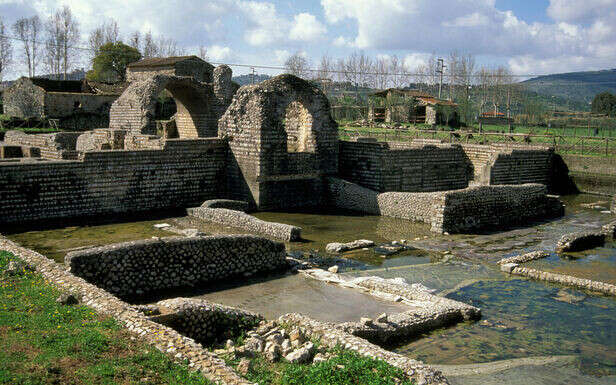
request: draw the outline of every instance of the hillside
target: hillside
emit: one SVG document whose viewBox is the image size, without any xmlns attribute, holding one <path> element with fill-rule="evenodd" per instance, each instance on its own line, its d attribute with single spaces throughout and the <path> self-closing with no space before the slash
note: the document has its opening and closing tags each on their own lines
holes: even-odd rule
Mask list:
<svg viewBox="0 0 616 385">
<path fill-rule="evenodd" d="M 606 91 L 616 93 L 616 68 L 610 70 L 578 72 L 548 75 L 535 78 L 522 82 L 526 86 L 528 90 L 543 96 L 561 98 L 576 104 L 580 103 L 588 106 L 596 94 Z"/>
</svg>

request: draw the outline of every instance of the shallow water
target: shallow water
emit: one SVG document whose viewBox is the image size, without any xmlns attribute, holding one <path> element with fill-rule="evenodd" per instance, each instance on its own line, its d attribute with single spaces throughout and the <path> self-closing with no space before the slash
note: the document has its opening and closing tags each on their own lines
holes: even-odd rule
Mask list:
<svg viewBox="0 0 616 385">
<path fill-rule="evenodd" d="M 261 281 L 253 281 L 247 285 L 231 287 L 219 287 L 217 291 L 196 296 L 212 302 L 240 308 L 259 313 L 268 319 L 275 319 L 284 314 L 295 312 L 304 314 L 318 320 L 328 322 L 342 322 L 359 321 L 361 317 L 376 318 L 379 314 L 386 313 L 391 314 L 411 310 L 408 306 L 381 300 L 358 291 L 329 284 L 299 275 L 289 275 Z"/>
<path fill-rule="evenodd" d="M 358 215 L 346 212 L 281 213 L 275 212 L 255 213 L 260 219 L 286 223 L 302 227 L 303 242 L 287 243 L 287 248 L 294 251 L 323 253 L 327 243 L 369 239 L 379 244 L 403 240 L 415 248 L 385 259 L 371 249 L 348 252 L 342 256 L 369 263 L 367 270 L 345 272 L 350 276 L 376 275 L 387 278 L 405 277 L 409 283 L 419 282 L 448 297 L 479 306 L 484 316 L 480 322 L 459 325 L 434 332 L 413 341 L 401 341 L 396 351 L 432 364 L 470 364 L 534 356 L 557 355 L 574 355 L 575 363 L 517 367 L 488 375 L 452 376 L 452 384 L 551 384 L 578 383 L 599 384 L 616 383 L 616 328 L 612 327 L 616 316 L 616 298 L 589 295 L 583 292 L 524 279 L 513 279 L 499 270 L 495 262 L 502 258 L 536 250 L 553 251 L 558 238 L 569 232 L 597 229 L 616 217 L 581 205 L 605 199 L 589 195 L 565 197 L 566 217 L 553 221 L 493 234 L 444 236 L 430 233 L 427 225 L 397 219 Z M 285 278 L 266 282 L 252 282 L 250 286 L 237 287 L 221 286 L 203 298 L 264 313 L 271 318 L 290 311 L 306 312 L 322 320 L 354 320 L 363 315 L 373 316 L 383 311 L 382 305 L 338 290 L 317 281 L 307 283 Z M 153 224 L 165 222 L 181 228 L 197 227 L 208 234 L 244 232 L 233 228 L 204 223 L 187 217 L 169 217 L 158 220 L 59 228 L 51 230 L 21 232 L 8 237 L 60 261 L 68 249 L 174 234 L 154 229 Z M 614 242 L 603 247 L 581 253 L 574 253 L 531 262 L 527 266 L 616 284 L 616 250 Z"/>
</svg>

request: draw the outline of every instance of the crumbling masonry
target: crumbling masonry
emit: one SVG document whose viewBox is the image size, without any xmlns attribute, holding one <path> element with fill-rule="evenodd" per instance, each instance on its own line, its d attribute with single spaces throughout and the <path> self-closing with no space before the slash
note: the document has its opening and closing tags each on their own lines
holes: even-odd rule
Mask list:
<svg viewBox="0 0 616 385">
<path fill-rule="evenodd" d="M 0 163 L 0 224 L 78 217 L 123 214 L 165 209 L 197 207 L 205 200 L 227 198 L 248 202 L 251 209 L 274 210 L 324 206 L 332 203 L 329 178 L 341 178 L 379 193 L 425 193 L 459 190 L 474 186 L 472 197 L 488 195 L 495 201 L 517 201 L 527 214 L 532 212 L 538 202 L 545 206 L 544 190 L 533 189 L 533 197 L 525 200 L 524 189 L 484 189 L 488 185 L 540 183 L 553 192 L 567 176 L 552 149 L 544 147 L 459 145 L 442 144 L 434 141 L 419 141 L 406 144 L 363 141 L 339 141 L 337 123 L 332 119 L 328 99 L 317 87 L 292 75 L 282 75 L 259 84 L 239 88 L 231 81 L 232 71 L 226 66 L 213 67 L 193 58 L 173 58 L 173 66 L 165 61 L 133 68 L 133 81 L 111 107 L 110 127 L 79 134 L 30 135 L 7 133 Z M 156 134 L 155 101 L 162 90 L 167 90 L 175 99 L 177 106 L 176 122 L 179 139 L 168 139 Z M 492 211 L 482 213 L 483 219 L 477 223 L 475 214 L 459 211 L 467 217 L 453 219 L 453 223 L 472 223 L 468 226 L 452 226 L 464 232 L 493 224 L 489 217 L 499 215 Z M 400 205 L 395 198 L 387 207 L 399 217 L 413 218 L 417 207 L 415 197 L 409 201 Z M 422 200 L 436 199 L 429 205 L 438 205 L 441 195 L 425 195 Z M 469 211 L 481 209 L 476 205 L 469 205 Z M 545 214 L 543 209 L 537 209 L 537 217 Z M 514 209 L 507 218 L 517 216 Z M 462 198 L 470 193 L 458 193 Z"/>
</svg>

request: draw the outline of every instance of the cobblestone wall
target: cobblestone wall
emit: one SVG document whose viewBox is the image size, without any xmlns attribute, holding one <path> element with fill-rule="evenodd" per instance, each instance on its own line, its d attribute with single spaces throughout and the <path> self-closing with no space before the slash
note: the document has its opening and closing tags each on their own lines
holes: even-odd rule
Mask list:
<svg viewBox="0 0 616 385">
<path fill-rule="evenodd" d="M 205 300 L 189 298 L 176 298 L 158 302 L 156 306 L 172 311 L 172 313 L 152 318 L 155 320 L 170 327 L 200 343 L 208 345 L 224 342 L 228 339 L 234 339 L 242 333 L 247 331 L 258 325 L 260 321 L 264 319 L 261 315 L 236 308 L 211 303 Z"/>
<path fill-rule="evenodd" d="M 9 251 L 30 265 L 49 282 L 63 291 L 74 293 L 83 304 L 104 315 L 112 316 L 127 328 L 134 336 L 142 339 L 151 344 L 174 359 L 179 361 L 188 360 L 190 369 L 200 371 L 209 379 L 215 383 L 230 385 L 250 385 L 251 383 L 240 376 L 222 360 L 194 340 L 182 335 L 174 329 L 148 319 L 145 315 L 137 311 L 125 302 L 105 291 L 72 274 L 60 265 L 40 254 L 28 249 L 23 248 L 11 241 L 0 235 L 0 249 Z"/>
<path fill-rule="evenodd" d="M 430 223 L 432 231 L 454 233 L 474 232 L 484 229 L 491 230 L 526 224 L 532 221 L 562 216 L 565 208 L 558 199 L 548 197 L 546 186 L 534 184 L 512 186 L 476 186 L 461 190 L 427 193 L 403 193 L 397 192 L 379 193 L 336 178 L 328 178 L 328 189 L 330 204 L 341 208 L 374 214 Z"/>
<path fill-rule="evenodd" d="M 391 191 L 406 192 L 427 192 L 460 189 L 468 186 L 469 175 L 472 171 L 472 165 L 459 145 L 440 144 L 436 145 L 421 142 L 403 143 L 379 143 L 340 141 L 340 177 L 344 179 L 379 192 Z"/>
<path fill-rule="evenodd" d="M 285 241 L 299 241 L 301 237 L 301 228 L 281 223 L 270 222 L 264 221 L 243 212 L 239 211 L 222 208 L 217 208 L 197 207 L 188 210 L 188 214 L 202 220 L 219 224 L 233 227 L 254 233 L 270 236 Z"/>
<path fill-rule="evenodd" d="M 161 150 L 84 152 L 80 161 L 43 161 L 27 163 L 0 163 L 0 224 L 33 222 L 41 220 L 140 212 L 150 210 L 193 207 L 208 199 L 224 197 L 226 192 L 224 183 L 227 147 L 226 142 L 218 139 L 203 139 L 199 140 L 167 140 Z"/>
<path fill-rule="evenodd" d="M 235 276 L 273 271 L 286 267 L 286 254 L 284 244 L 249 235 L 222 235 L 192 238 L 177 237 L 127 242 L 68 253 L 64 260 L 72 273 L 118 296 L 128 298 L 175 288 L 189 288 Z"/>
</svg>

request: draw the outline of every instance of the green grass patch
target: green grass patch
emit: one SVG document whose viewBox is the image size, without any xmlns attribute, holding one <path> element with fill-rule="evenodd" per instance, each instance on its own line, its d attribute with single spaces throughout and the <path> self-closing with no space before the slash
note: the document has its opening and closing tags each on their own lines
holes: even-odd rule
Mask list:
<svg viewBox="0 0 616 385">
<path fill-rule="evenodd" d="M 57 303 L 56 298 L 61 294 L 43 280 L 39 274 L 25 271 L 10 277 L 4 271 L 9 262 L 18 259 L 9 253 L 0 250 L 0 384 L 204 384 L 213 384 L 198 373 L 190 372 L 186 365 L 179 365 L 154 347 L 134 338 L 112 318 L 100 316 L 87 306 L 65 306 Z"/>
<path fill-rule="evenodd" d="M 246 376 L 248 380 L 261 384 L 284 385 L 362 385 L 366 384 L 377 385 L 412 385 L 414 382 L 407 378 L 402 370 L 394 367 L 381 360 L 364 357 L 355 352 L 335 348 L 333 357 L 327 361 L 315 364 L 293 364 L 283 361 L 272 363 L 260 356 L 252 359 L 250 369 Z M 232 366 L 237 366 L 239 359 L 226 361 Z"/>
</svg>

